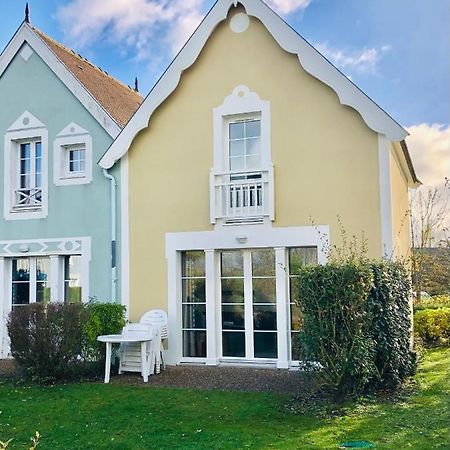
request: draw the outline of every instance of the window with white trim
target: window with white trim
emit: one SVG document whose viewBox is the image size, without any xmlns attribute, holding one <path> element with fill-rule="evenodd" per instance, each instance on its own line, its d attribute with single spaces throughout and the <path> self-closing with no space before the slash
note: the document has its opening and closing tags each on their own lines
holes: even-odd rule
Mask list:
<svg viewBox="0 0 450 450">
<path fill-rule="evenodd" d="M 261 170 L 261 138 L 260 119 L 254 118 L 245 118 L 229 122 L 228 127 L 229 168 L 231 173 L 242 172 L 249 172 Z"/>
<path fill-rule="evenodd" d="M 39 140 L 28 140 L 30 141 L 18 142 L 16 146 L 17 150 L 16 156 L 17 160 L 16 168 L 16 179 L 14 183 L 14 191 L 12 208 L 15 210 L 20 209 L 36 209 L 41 207 L 42 201 L 42 142 Z"/>
<path fill-rule="evenodd" d="M 74 177 L 85 176 L 86 158 L 86 150 L 84 144 L 75 144 L 63 147 L 65 151 L 64 160 L 65 158 L 66 174 L 67 177 Z"/>
<path fill-rule="evenodd" d="M 48 194 L 48 169 L 47 165 L 48 145 L 48 132 L 44 124 L 26 110 L 8 129 L 5 135 L 4 144 L 4 219 L 9 220 L 42 218 L 47 216 L 48 208 L 47 198 Z"/>
<path fill-rule="evenodd" d="M 87 130 L 72 122 L 61 131 L 57 136 L 54 142 L 54 184 L 58 186 L 84 184 L 90 183 L 92 179 L 92 139 Z"/>
<path fill-rule="evenodd" d="M 211 172 L 211 202 L 210 219 L 213 224 L 266 222 L 274 219 L 274 191 L 273 168 L 271 160 L 270 133 L 270 102 L 260 99 L 258 95 L 250 90 L 247 86 L 239 85 L 233 91 L 224 101 L 222 105 L 214 108 L 214 166 Z"/>
</svg>

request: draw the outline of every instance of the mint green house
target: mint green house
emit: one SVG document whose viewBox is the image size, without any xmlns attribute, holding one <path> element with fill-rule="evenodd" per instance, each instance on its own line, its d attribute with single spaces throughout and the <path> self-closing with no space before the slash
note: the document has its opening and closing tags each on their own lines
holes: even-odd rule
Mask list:
<svg viewBox="0 0 450 450">
<path fill-rule="evenodd" d="M 97 163 L 143 100 L 136 91 L 122 84 L 80 56 L 54 41 L 24 21 L 0 56 L 0 191 L 0 357 L 8 355 L 8 343 L 5 321 L 12 308 L 18 308 L 26 304 L 45 301 L 86 301 L 91 297 L 109 301 L 121 301 L 120 266 L 120 223 L 121 205 L 128 203 L 119 183 L 127 174 L 127 162 L 122 162 L 109 171 L 103 170 Z"/>
</svg>

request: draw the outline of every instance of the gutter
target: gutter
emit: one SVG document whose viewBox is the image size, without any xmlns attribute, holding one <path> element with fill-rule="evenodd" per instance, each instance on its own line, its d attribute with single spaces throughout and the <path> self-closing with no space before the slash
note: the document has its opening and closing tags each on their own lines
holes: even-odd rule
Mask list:
<svg viewBox="0 0 450 450">
<path fill-rule="evenodd" d="M 116 302 L 117 280 L 116 253 L 116 215 L 117 217 L 116 208 L 117 184 L 115 179 L 112 175 L 108 173 L 107 169 L 103 169 L 103 175 L 110 181 L 111 195 L 111 298 L 112 301 Z"/>
</svg>

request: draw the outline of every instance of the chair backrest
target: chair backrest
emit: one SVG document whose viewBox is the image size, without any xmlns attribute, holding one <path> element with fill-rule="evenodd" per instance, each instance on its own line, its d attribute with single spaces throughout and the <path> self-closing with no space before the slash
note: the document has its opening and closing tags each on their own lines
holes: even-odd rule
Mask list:
<svg viewBox="0 0 450 450">
<path fill-rule="evenodd" d="M 144 324 L 159 328 L 161 332 L 161 337 L 163 338 L 167 337 L 167 321 L 168 323 L 167 313 L 163 310 L 159 309 L 155 309 L 147 312 L 142 316 L 140 320 L 140 324 Z"/>
<path fill-rule="evenodd" d="M 152 339 L 155 334 L 154 326 L 153 328 L 150 324 L 132 323 L 134 324 L 129 324 L 122 328 L 122 336 L 129 338 L 135 338 Z"/>
</svg>

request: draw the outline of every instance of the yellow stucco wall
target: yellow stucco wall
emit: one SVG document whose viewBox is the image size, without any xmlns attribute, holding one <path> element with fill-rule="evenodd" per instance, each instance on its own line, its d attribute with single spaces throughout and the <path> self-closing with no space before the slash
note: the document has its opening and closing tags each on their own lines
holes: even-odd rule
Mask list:
<svg viewBox="0 0 450 450">
<path fill-rule="evenodd" d="M 349 234 L 365 234 L 369 243 L 369 256 L 380 257 L 381 239 L 377 135 L 367 127 L 357 112 L 340 104 L 337 95 L 328 87 L 305 72 L 299 64 L 297 57 L 283 51 L 261 23 L 252 17 L 249 29 L 241 34 L 232 33 L 227 22 L 222 23 L 211 36 L 195 64 L 183 74 L 178 88 L 155 112 L 148 127 L 136 137 L 129 152 L 130 196 L 130 291 L 131 319 L 136 320 L 144 310 L 154 307 L 167 308 L 167 273 L 165 255 L 165 232 L 213 230 L 209 222 L 209 173 L 213 163 L 213 108 L 220 105 L 238 84 L 245 84 L 271 105 L 271 150 L 275 173 L 275 227 L 311 225 L 310 216 L 318 224 L 330 225 L 332 244 L 339 242 L 338 214 Z"/>
<path fill-rule="evenodd" d="M 408 182 L 399 161 L 398 149 L 393 146 L 390 155 L 391 192 L 391 203 L 393 227 L 393 250 L 395 259 L 403 259 L 409 255 L 410 246 L 409 221 Z"/>
</svg>

